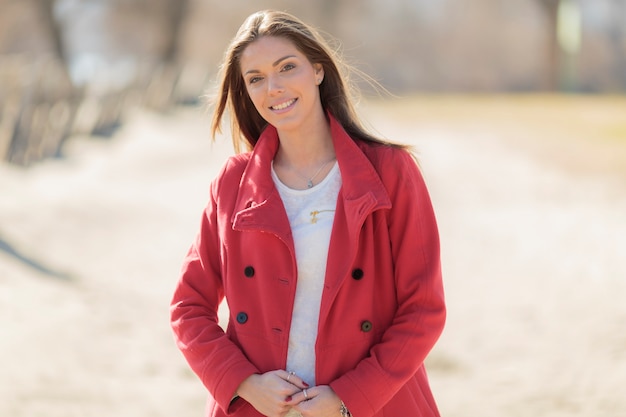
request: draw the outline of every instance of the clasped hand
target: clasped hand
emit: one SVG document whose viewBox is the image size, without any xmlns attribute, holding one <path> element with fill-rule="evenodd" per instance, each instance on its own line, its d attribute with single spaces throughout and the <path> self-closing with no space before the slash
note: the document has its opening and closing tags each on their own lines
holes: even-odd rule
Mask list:
<svg viewBox="0 0 626 417">
<path fill-rule="evenodd" d="M 258 411 L 262 414 L 269 417 L 283 417 L 293 408 L 305 417 L 339 417 L 340 399 L 330 387 L 326 385 L 311 387 L 297 375 L 283 370 L 277 370 L 261 374 L 255 374 L 246 379 L 240 386 L 237 392 L 239 396 L 247 401 Z"/>
</svg>

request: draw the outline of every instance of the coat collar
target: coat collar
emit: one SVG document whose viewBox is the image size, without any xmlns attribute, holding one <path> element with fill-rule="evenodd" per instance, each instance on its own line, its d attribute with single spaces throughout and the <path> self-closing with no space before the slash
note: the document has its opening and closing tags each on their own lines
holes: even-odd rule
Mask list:
<svg viewBox="0 0 626 417">
<path fill-rule="evenodd" d="M 271 164 L 280 144 L 276 127 L 268 125 L 259 138 L 251 154 L 246 168 L 242 176 L 232 221 L 234 230 L 255 229 L 273 232 L 280 236 L 290 236 L 291 232 L 288 221 L 279 221 L 280 216 L 286 216 L 282 202 L 271 177 Z M 365 217 L 374 210 L 391 207 L 390 199 L 377 171 L 358 144 L 347 133 L 334 117 L 328 113 L 335 152 L 342 177 L 342 189 L 339 196 L 344 200 L 347 218 L 351 220 L 350 229 L 360 226 Z"/>
</svg>

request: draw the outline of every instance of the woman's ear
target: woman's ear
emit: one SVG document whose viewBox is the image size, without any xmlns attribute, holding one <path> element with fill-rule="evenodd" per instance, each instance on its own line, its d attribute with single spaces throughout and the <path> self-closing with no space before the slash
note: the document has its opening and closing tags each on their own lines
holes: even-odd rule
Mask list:
<svg viewBox="0 0 626 417">
<path fill-rule="evenodd" d="M 314 66 L 316 77 L 316 84 L 319 85 L 321 84 L 324 78 L 324 70 L 322 64 L 318 63 L 316 64 L 314 64 Z"/>
</svg>

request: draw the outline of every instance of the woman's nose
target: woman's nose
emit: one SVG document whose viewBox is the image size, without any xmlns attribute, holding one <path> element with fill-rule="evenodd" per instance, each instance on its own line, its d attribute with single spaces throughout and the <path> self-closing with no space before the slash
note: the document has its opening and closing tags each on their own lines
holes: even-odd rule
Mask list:
<svg viewBox="0 0 626 417">
<path fill-rule="evenodd" d="M 268 78 L 268 84 L 267 82 L 268 92 L 270 94 L 274 94 L 281 93 L 283 90 L 283 86 L 279 78 L 279 77 L 272 76 Z"/>
</svg>

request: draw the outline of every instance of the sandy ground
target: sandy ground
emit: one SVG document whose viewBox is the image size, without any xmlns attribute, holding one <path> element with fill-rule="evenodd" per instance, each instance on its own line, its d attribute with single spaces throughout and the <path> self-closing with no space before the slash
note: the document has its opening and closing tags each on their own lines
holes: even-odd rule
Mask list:
<svg viewBox="0 0 626 417">
<path fill-rule="evenodd" d="M 626 157 L 626 141 L 588 141 L 548 134 L 555 126 L 536 125 L 545 136 L 535 134 L 525 119 L 488 117 L 476 120 L 477 103 L 467 116 L 424 98 L 411 106 L 388 107 L 368 106 L 365 111 L 374 126 L 390 138 L 416 144 L 440 223 L 449 318 L 445 332 L 428 360 L 432 385 L 444 417 L 563 416 L 626 416 Z M 74 138 L 67 144 L 65 160 L 45 162 L 27 170 L 0 164 L 0 417 L 36 416 L 201 416 L 204 408 L 204 389 L 175 349 L 168 322 L 168 304 L 184 253 L 194 236 L 206 198 L 208 183 L 231 150 L 228 142 L 212 147 L 208 141 L 208 123 L 199 111 L 187 109 L 165 116 L 136 111 L 113 139 Z M 626 115 L 623 99 L 616 107 Z M 502 106 L 490 103 L 490 112 Z"/>
</svg>

